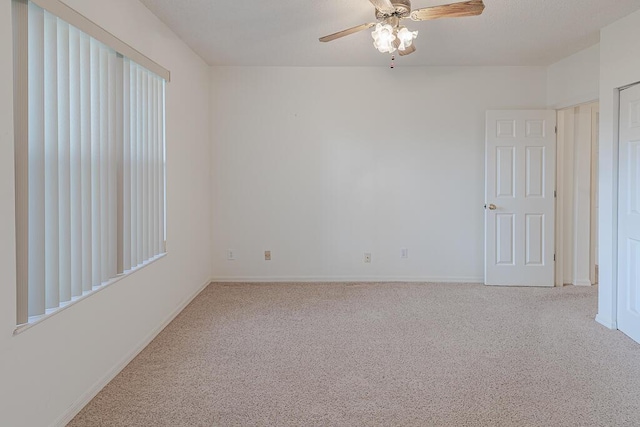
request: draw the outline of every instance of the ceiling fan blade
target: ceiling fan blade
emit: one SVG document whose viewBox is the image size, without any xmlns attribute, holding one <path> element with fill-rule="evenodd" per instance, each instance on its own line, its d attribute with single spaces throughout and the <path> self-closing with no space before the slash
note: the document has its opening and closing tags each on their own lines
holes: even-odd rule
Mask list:
<svg viewBox="0 0 640 427">
<path fill-rule="evenodd" d="M 395 12 L 395 8 L 392 4 L 390 0 L 370 0 L 370 2 L 374 5 L 376 9 L 384 14 L 392 14 Z"/>
<path fill-rule="evenodd" d="M 401 56 L 405 56 L 410 54 L 416 51 L 416 49 L 414 45 L 412 44 L 404 50 L 398 50 L 399 55 Z"/>
<path fill-rule="evenodd" d="M 367 23 L 354 27 L 329 35 L 319 38 L 320 42 L 327 42 L 349 35 L 353 34 L 360 31 L 365 30 L 372 27 L 376 25 L 375 23 Z"/>
<path fill-rule="evenodd" d="M 438 6 L 417 9 L 411 12 L 410 17 L 412 20 L 417 21 L 432 20 L 442 18 L 448 18 L 472 16 L 480 15 L 484 11 L 485 6 L 482 0 L 471 0 L 462 2 Z"/>
</svg>

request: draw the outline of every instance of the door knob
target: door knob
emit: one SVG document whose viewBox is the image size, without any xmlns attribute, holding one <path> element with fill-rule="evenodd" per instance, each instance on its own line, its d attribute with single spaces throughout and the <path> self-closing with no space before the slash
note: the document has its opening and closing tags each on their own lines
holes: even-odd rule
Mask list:
<svg viewBox="0 0 640 427">
<path fill-rule="evenodd" d="M 488 206 L 489 210 L 495 210 L 497 209 L 496 205 L 492 204 L 489 204 Z"/>
</svg>

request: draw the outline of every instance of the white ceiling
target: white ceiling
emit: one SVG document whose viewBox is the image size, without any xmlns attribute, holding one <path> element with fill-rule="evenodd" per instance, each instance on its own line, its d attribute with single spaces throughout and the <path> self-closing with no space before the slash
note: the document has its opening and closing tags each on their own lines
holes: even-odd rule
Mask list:
<svg viewBox="0 0 640 427">
<path fill-rule="evenodd" d="M 327 43 L 319 43 L 318 37 L 367 22 L 373 22 L 374 7 L 366 0 L 237 0 L 225 2 L 217 0 L 140 0 L 174 31 L 197 53 L 211 65 L 316 66 L 372 66 L 389 64 L 389 56 L 374 50 L 369 30 Z M 486 8 L 482 16 L 422 22 L 403 21 L 410 30 L 418 30 L 417 51 L 408 57 L 396 58 L 397 66 L 488 65 L 547 65 L 598 42 L 599 29 L 640 8 L 640 0 L 485 0 Z M 413 0 L 413 9 L 453 2 L 440 0 Z"/>
</svg>

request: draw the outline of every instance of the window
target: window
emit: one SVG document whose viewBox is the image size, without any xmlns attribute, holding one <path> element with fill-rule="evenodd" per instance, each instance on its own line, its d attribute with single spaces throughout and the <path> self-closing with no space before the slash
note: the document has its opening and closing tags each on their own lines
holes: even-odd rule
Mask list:
<svg viewBox="0 0 640 427">
<path fill-rule="evenodd" d="M 165 173 L 164 126 L 165 84 L 168 72 L 57 0 L 13 0 L 14 44 L 14 75 L 16 190 L 17 298 L 17 323 L 22 324 L 34 321 L 94 291 L 163 254 L 165 250 Z"/>
</svg>

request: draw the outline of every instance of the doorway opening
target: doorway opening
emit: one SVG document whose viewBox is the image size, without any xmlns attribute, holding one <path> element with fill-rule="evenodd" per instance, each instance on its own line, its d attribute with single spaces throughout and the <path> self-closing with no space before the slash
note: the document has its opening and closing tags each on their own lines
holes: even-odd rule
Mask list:
<svg viewBox="0 0 640 427">
<path fill-rule="evenodd" d="M 571 284 L 579 286 L 590 286 L 598 283 L 598 262 L 597 258 L 598 238 L 598 161 L 599 102 L 594 102 L 558 110 L 557 152 L 556 253 L 556 271 L 555 282 L 556 286 Z"/>
</svg>

